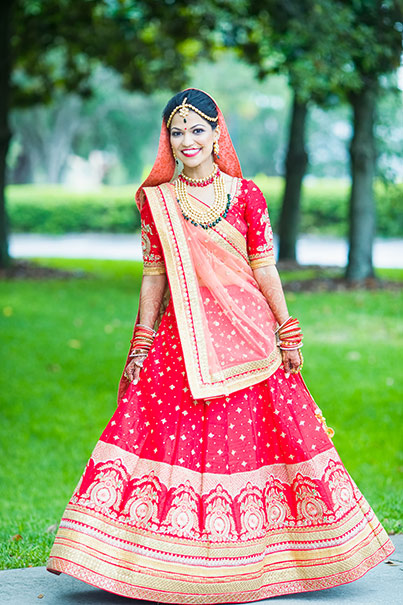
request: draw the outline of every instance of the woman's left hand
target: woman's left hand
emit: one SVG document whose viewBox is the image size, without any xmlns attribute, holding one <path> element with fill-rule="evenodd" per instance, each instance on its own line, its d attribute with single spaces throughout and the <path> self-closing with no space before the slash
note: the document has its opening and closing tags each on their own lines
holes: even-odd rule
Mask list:
<svg viewBox="0 0 403 605">
<path fill-rule="evenodd" d="M 301 361 L 299 352 L 298 348 L 293 350 L 281 350 L 282 357 L 284 368 L 285 374 L 292 373 L 296 373 L 299 369 L 301 365 Z"/>
</svg>

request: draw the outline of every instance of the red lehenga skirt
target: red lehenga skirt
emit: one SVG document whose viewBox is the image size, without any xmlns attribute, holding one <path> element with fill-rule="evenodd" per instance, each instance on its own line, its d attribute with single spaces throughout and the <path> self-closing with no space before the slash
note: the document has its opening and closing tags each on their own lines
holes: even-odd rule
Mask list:
<svg viewBox="0 0 403 605">
<path fill-rule="evenodd" d="M 49 571 L 65 573 L 108 591 L 129 597 L 167 603 L 242 603 L 284 594 L 324 589 L 357 579 L 393 552 L 394 547 L 368 504 L 346 471 L 325 429 L 318 409 L 299 374 L 286 378 L 282 366 L 267 380 L 219 399 L 193 401 L 190 393 L 176 321 L 171 299 L 137 385 L 131 384 L 97 444 L 62 518 L 48 564 Z"/>
</svg>

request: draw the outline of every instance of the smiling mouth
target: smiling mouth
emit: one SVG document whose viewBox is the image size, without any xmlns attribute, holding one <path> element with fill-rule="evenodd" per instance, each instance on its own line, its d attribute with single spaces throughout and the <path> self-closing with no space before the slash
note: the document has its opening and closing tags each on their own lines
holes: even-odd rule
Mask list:
<svg viewBox="0 0 403 605">
<path fill-rule="evenodd" d="M 201 148 L 197 148 L 199 149 L 194 149 L 182 150 L 182 154 L 186 157 L 193 157 L 197 155 L 201 150 Z"/>
</svg>

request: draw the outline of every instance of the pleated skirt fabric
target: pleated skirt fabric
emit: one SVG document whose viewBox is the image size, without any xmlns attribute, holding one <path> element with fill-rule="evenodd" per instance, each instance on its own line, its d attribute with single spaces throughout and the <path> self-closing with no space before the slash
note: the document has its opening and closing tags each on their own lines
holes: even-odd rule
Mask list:
<svg viewBox="0 0 403 605">
<path fill-rule="evenodd" d="M 63 515 L 47 565 L 49 571 L 65 573 L 110 592 L 129 597 L 163 603 L 243 603 L 285 594 L 323 589 L 354 581 L 390 555 L 394 548 L 382 526 L 344 467 L 327 433 L 320 411 L 299 374 L 286 377 L 281 367 L 268 379 L 227 396 L 208 400 L 194 400 L 190 393 L 176 320 L 171 299 L 137 385 L 130 384 L 96 446 Z"/>
</svg>

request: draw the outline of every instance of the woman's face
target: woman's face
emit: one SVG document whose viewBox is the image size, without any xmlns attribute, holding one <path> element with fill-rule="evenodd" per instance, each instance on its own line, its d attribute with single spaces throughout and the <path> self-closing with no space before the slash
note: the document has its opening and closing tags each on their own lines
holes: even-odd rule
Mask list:
<svg viewBox="0 0 403 605">
<path fill-rule="evenodd" d="M 172 148 L 177 158 L 182 161 L 185 167 L 195 168 L 207 161 L 211 164 L 212 160 L 213 141 L 218 140 L 219 134 L 219 128 L 213 129 L 207 120 L 204 119 L 195 112 L 190 110 L 186 118 L 181 117 L 178 111 L 173 118 L 170 127 L 170 140 Z"/>
</svg>

